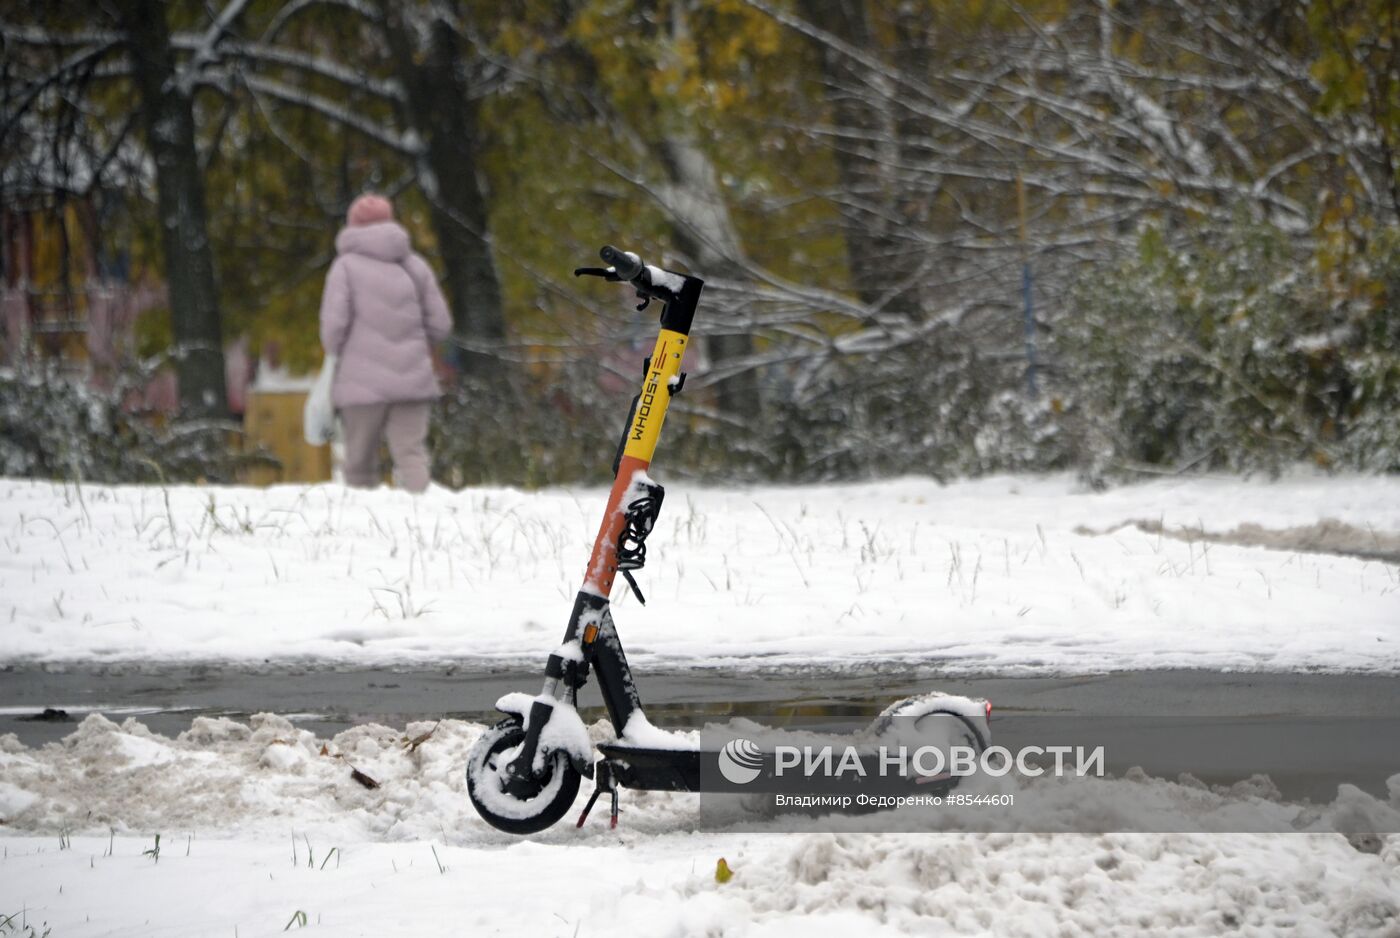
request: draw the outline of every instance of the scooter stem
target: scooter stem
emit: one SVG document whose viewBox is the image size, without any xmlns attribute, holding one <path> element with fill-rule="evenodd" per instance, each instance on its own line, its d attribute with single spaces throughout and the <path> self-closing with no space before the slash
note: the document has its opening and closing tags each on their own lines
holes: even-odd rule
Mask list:
<svg viewBox="0 0 1400 938">
<path fill-rule="evenodd" d="M 703 284 L 701 279 L 690 276 L 672 275 L 683 282 L 679 290 L 672 291 L 654 284 L 646 293 L 664 301 L 660 328 L 652 354 L 648 360 L 641 388 L 630 422 L 607 505 L 585 574 L 582 591 L 604 599 L 609 597 L 618 569 L 617 552 L 626 519 L 626 509 L 640 485 L 646 481 L 646 472 L 653 458 L 670 401 L 682 383 L 681 369 L 696 306 Z"/>
</svg>

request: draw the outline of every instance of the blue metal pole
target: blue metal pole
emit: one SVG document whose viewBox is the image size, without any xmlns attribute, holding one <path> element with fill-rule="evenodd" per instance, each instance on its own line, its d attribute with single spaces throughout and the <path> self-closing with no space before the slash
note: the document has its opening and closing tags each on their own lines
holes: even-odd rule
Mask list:
<svg viewBox="0 0 1400 938">
<path fill-rule="evenodd" d="M 1035 343 L 1035 330 L 1033 312 L 1032 285 L 1032 276 L 1031 267 L 1028 260 L 1024 260 L 1022 267 L 1022 284 L 1024 315 L 1024 329 L 1027 366 L 1027 391 L 1032 398 L 1038 396 L 1037 379 L 1037 367 Z"/>
</svg>

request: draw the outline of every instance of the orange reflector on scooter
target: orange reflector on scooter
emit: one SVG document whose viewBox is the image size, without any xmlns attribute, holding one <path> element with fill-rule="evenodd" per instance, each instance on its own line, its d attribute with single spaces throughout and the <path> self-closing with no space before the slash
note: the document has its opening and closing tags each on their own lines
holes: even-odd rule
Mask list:
<svg viewBox="0 0 1400 938">
<path fill-rule="evenodd" d="M 589 644 L 593 643 L 597 636 L 599 629 L 596 624 L 588 624 L 583 631 L 583 644 Z"/>
</svg>

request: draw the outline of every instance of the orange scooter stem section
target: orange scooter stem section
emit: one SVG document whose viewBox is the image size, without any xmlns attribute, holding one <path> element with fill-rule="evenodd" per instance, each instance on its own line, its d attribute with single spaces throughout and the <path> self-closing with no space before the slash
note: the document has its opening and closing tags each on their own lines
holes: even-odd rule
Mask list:
<svg viewBox="0 0 1400 938">
<path fill-rule="evenodd" d="M 602 523 L 592 551 L 585 578 L 584 591 L 608 598 L 618 571 L 617 548 L 626 523 L 626 507 L 625 500 L 636 472 L 647 470 L 649 463 L 639 458 L 624 455 L 619 464 L 619 468 L 610 493 Z"/>
</svg>

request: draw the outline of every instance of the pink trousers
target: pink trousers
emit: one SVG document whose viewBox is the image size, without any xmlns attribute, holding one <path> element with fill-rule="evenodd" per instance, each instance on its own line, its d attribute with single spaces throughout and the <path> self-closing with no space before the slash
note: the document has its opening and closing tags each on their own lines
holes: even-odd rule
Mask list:
<svg viewBox="0 0 1400 938">
<path fill-rule="evenodd" d="M 429 483 L 429 454 L 426 442 L 431 404 L 427 401 L 345 406 L 339 409 L 343 428 L 345 456 L 344 473 L 346 485 L 364 488 L 377 486 L 383 477 L 379 458 L 381 441 L 386 442 L 392 459 L 396 485 L 410 492 L 423 492 Z"/>
</svg>

